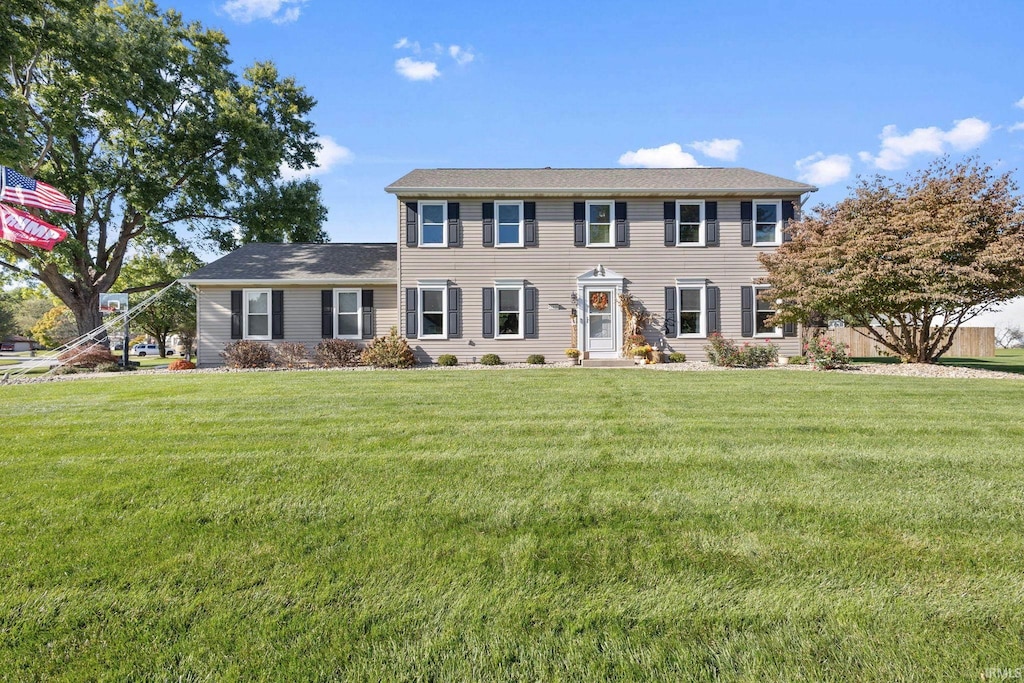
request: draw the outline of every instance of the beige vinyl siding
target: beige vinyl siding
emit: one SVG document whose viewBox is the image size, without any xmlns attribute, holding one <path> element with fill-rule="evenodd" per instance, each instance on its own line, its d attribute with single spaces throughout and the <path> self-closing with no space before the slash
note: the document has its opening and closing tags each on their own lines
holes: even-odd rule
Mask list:
<svg viewBox="0 0 1024 683">
<path fill-rule="evenodd" d="M 197 348 L 198 358 L 200 367 L 210 367 L 222 365 L 221 351 L 231 340 L 231 305 L 230 294 L 231 290 L 250 289 L 249 287 L 201 286 L 197 287 L 198 325 L 199 338 Z M 326 284 L 322 286 L 289 286 L 271 287 L 284 291 L 284 339 L 264 343 L 297 342 L 305 344 L 311 351 L 321 339 L 321 289 L 335 289 L 334 285 Z M 362 287 L 344 284 L 336 287 L 344 288 L 372 289 L 374 293 L 375 323 L 375 334 L 379 336 L 387 333 L 390 327 L 398 324 L 396 290 L 394 286 L 384 286 Z"/>
<path fill-rule="evenodd" d="M 718 202 L 719 247 L 665 247 L 664 242 L 663 202 L 674 200 L 669 197 L 627 199 L 630 247 L 574 247 L 573 199 L 536 199 L 538 246 L 526 248 L 482 247 L 482 204 L 484 200 L 452 199 L 459 202 L 463 228 L 462 248 L 426 249 L 405 246 L 405 205 L 399 204 L 399 275 L 403 312 L 405 287 L 416 287 L 418 280 L 446 278 L 462 289 L 462 338 L 446 340 L 410 340 L 420 360 L 432 360 L 442 353 L 452 353 L 468 363 L 485 353 L 497 353 L 506 361 L 522 361 L 528 354 L 541 353 L 551 361 L 564 359 L 564 350 L 570 346 L 570 320 L 571 296 L 577 289 L 577 276 L 600 265 L 625 277 L 625 287 L 655 315 L 655 328 L 648 331 L 648 340 L 655 345 L 661 340 L 664 321 L 664 288 L 674 286 L 677 278 L 704 278 L 721 290 L 720 313 L 723 335 L 741 342 L 741 286 L 749 286 L 763 273 L 756 254 L 776 248 L 741 246 L 739 199 L 708 196 L 702 199 Z M 538 340 L 499 340 L 482 338 L 482 288 L 493 286 L 495 279 L 522 278 L 539 290 Z M 667 351 L 681 351 L 694 360 L 704 359 L 705 339 L 664 339 Z M 772 339 L 784 355 L 797 355 L 801 346 L 798 338 Z M 562 309 L 552 309 L 549 304 L 561 305 Z"/>
</svg>

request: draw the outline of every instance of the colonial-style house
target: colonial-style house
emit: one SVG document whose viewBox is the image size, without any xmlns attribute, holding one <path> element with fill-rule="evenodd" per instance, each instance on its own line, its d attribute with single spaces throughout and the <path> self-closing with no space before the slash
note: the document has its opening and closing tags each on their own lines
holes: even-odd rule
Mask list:
<svg viewBox="0 0 1024 683">
<path fill-rule="evenodd" d="M 450 352 L 466 363 L 493 352 L 506 361 L 522 361 L 531 353 L 559 359 L 567 347 L 576 346 L 589 360 L 622 356 L 624 322 L 616 298 L 627 291 L 653 315 L 655 323 L 645 333 L 650 345 L 702 359 L 708 335 L 715 331 L 738 340 L 773 340 L 784 356 L 800 353 L 796 327 L 768 327 L 774 304 L 758 297 L 759 253 L 777 248 L 786 238 L 786 221 L 798 217 L 803 197 L 816 187 L 741 168 L 687 169 L 416 169 L 385 188 L 396 197 L 398 244 L 247 245 L 185 278 L 199 293 L 199 364 L 220 364 L 219 353 L 231 339 L 288 340 L 314 344 L 323 337 L 366 339 L 397 324 L 423 363 Z"/>
</svg>

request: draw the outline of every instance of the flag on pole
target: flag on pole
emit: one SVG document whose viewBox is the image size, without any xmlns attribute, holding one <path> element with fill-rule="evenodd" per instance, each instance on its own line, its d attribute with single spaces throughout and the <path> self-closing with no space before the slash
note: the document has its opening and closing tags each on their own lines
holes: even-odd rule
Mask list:
<svg viewBox="0 0 1024 683">
<path fill-rule="evenodd" d="M 55 245 L 67 237 L 67 232 L 61 228 L 51 225 L 28 213 L 0 204 L 0 239 L 34 246 L 51 251 Z"/>
<path fill-rule="evenodd" d="M 25 176 L 7 167 L 0 166 L 0 200 L 59 212 L 75 214 L 75 207 L 68 197 L 52 186 Z"/>
</svg>

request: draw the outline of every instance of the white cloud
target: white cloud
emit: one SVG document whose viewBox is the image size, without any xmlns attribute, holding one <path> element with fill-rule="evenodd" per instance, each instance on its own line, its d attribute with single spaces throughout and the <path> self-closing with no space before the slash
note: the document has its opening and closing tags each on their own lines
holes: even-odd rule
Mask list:
<svg viewBox="0 0 1024 683">
<path fill-rule="evenodd" d="M 947 151 L 947 145 L 958 151 L 968 150 L 984 142 L 993 130 L 990 123 L 972 117 L 956 121 L 951 129 L 945 131 L 937 127 L 917 128 L 902 136 L 895 125 L 886 125 L 879 136 L 882 142 L 878 155 L 873 155 L 867 152 L 860 152 L 858 156 L 863 161 L 884 170 L 896 170 L 908 165 L 910 157 L 920 154 L 940 155 Z"/>
<path fill-rule="evenodd" d="M 729 161 L 735 161 L 742 144 L 741 140 L 737 139 L 720 139 L 716 138 L 708 141 L 696 141 L 690 144 L 690 147 L 696 149 L 711 158 Z"/>
<path fill-rule="evenodd" d="M 851 172 L 852 158 L 846 155 L 835 154 L 826 156 L 821 151 L 796 161 L 796 167 L 800 173 L 799 179 L 817 186 L 824 186 L 833 184 L 843 180 L 849 176 Z"/>
<path fill-rule="evenodd" d="M 395 65 L 396 72 L 408 80 L 417 81 L 425 80 L 430 81 L 441 75 L 435 62 L 427 61 L 419 61 L 408 57 L 397 59 Z"/>
<path fill-rule="evenodd" d="M 1016 107 L 1024 109 L 1024 97 L 1023 97 L 1015 103 Z"/>
<path fill-rule="evenodd" d="M 337 165 L 351 162 L 354 155 L 348 148 L 338 144 L 330 136 L 319 136 L 316 141 L 321 145 L 321 149 L 316 153 L 316 167 L 298 170 L 282 165 L 280 169 L 280 174 L 283 180 L 292 180 L 309 176 L 325 174 Z"/>
<path fill-rule="evenodd" d="M 1012 125 L 1008 128 L 1008 132 L 1015 132 L 1019 131 L 1024 130 L 1024 122 L 1019 122 Z"/>
<path fill-rule="evenodd" d="M 308 0 L 229 0 L 220 7 L 233 20 L 243 23 L 247 23 L 257 20 L 269 20 L 274 23 L 281 24 L 292 22 L 299 18 L 302 7 Z"/>
<path fill-rule="evenodd" d="M 656 168 L 687 168 L 700 166 L 692 155 L 683 151 L 681 145 L 677 143 L 670 143 L 656 148 L 640 148 L 635 151 L 626 152 L 619 157 L 618 164 L 625 166 L 636 166 Z"/>
<path fill-rule="evenodd" d="M 393 46 L 394 49 L 408 49 L 418 55 L 421 51 L 420 44 L 416 41 L 411 41 L 406 37 L 401 37 Z"/>
<path fill-rule="evenodd" d="M 460 66 L 468 64 L 475 59 L 475 54 L 471 48 L 464 49 L 458 45 L 452 45 L 447 49 L 450 55 Z"/>
</svg>

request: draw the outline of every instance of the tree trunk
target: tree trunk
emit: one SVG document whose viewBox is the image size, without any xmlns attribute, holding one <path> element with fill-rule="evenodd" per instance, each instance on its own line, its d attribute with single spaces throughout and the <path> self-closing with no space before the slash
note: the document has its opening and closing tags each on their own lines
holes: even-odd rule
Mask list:
<svg viewBox="0 0 1024 683">
<path fill-rule="evenodd" d="M 166 353 L 166 342 L 168 333 L 165 331 L 157 335 L 156 334 L 159 356 L 161 358 L 165 358 L 167 354 Z"/>
<path fill-rule="evenodd" d="M 75 318 L 79 336 L 83 336 L 99 328 L 94 337 L 99 341 L 106 341 L 107 333 L 103 323 L 103 318 L 99 308 L 99 293 L 88 293 L 73 297 L 70 301 L 62 298 L 71 311 Z"/>
</svg>

